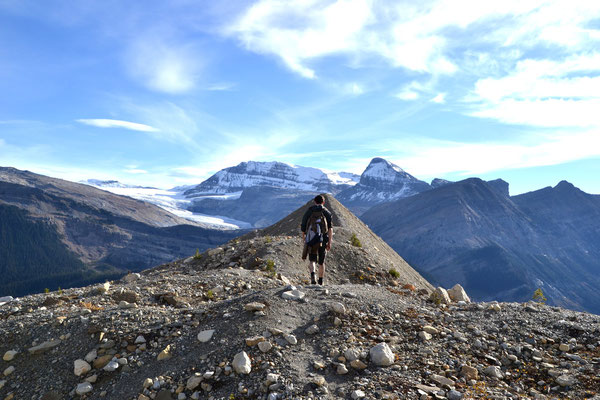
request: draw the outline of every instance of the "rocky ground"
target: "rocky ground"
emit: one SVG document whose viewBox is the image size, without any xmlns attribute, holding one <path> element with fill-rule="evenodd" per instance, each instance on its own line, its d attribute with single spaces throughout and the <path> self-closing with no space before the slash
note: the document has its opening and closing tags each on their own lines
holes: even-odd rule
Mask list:
<svg viewBox="0 0 600 400">
<path fill-rule="evenodd" d="M 600 316 L 532 303 L 470 303 L 459 290 L 451 292 L 455 301 L 449 301 L 444 291 L 435 291 L 396 256 L 386 257 L 387 250 L 358 225 L 337 221 L 339 228 L 331 255 L 326 286 L 305 286 L 308 275 L 299 255 L 299 238 L 288 235 L 281 225 L 233 240 L 222 247 L 107 284 L 23 297 L 0 306 L 0 399 L 270 399 L 535 399 L 600 399 Z M 343 239 L 353 232 L 380 250 L 367 252 Z M 403 271 L 396 276 L 389 270 Z"/>
</svg>

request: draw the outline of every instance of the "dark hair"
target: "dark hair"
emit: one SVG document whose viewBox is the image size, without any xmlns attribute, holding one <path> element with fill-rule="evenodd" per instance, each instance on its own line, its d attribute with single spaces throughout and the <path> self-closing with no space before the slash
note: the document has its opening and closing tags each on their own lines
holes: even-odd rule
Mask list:
<svg viewBox="0 0 600 400">
<path fill-rule="evenodd" d="M 324 202 L 324 197 L 321 195 L 317 195 L 314 199 L 315 203 L 318 204 L 323 204 Z"/>
</svg>

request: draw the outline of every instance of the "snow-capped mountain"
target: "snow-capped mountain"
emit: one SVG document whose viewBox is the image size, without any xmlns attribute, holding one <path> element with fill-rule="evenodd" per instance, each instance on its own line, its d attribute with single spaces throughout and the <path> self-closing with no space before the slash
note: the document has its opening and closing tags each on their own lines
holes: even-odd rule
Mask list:
<svg viewBox="0 0 600 400">
<path fill-rule="evenodd" d="M 360 177 L 359 183 L 339 193 L 337 197 L 344 205 L 359 215 L 367 209 L 379 203 L 393 201 L 401 198 L 410 196 L 431 189 L 430 185 L 423 181 L 419 180 L 406 172 L 396 165 L 382 158 L 373 158 L 370 163 Z"/>
<path fill-rule="evenodd" d="M 294 166 L 279 162 L 260 162 L 250 161 L 241 163 L 236 166 L 223 169 L 192 189 L 183 192 L 187 198 L 191 198 L 208 196 L 217 194 L 240 193 L 247 188 L 261 186 L 266 186 L 278 188 L 316 192 L 327 192 L 335 194 L 346 188 L 357 184 L 359 176 L 355 174 L 344 172 L 332 172 L 310 167 Z"/>
<path fill-rule="evenodd" d="M 115 180 L 106 180 L 90 179 L 79 181 L 79 183 L 85 184 L 99 188 L 134 188 L 155 189 L 151 187 L 147 187 L 136 185 L 131 185 L 125 184 Z"/>
</svg>

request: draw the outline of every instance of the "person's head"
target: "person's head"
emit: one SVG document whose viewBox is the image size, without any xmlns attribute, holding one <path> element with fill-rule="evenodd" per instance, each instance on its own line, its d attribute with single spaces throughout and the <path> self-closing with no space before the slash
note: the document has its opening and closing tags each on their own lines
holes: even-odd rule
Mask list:
<svg viewBox="0 0 600 400">
<path fill-rule="evenodd" d="M 320 205 L 324 204 L 324 197 L 321 195 L 317 195 L 314 199 L 315 204 Z"/>
</svg>

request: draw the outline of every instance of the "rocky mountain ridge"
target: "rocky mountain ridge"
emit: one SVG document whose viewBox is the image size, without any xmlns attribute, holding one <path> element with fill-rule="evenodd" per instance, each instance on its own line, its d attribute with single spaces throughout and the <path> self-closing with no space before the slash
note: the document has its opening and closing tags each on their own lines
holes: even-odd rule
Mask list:
<svg viewBox="0 0 600 400">
<path fill-rule="evenodd" d="M 447 287 L 459 282 L 478 300 L 524 301 L 530 299 L 535 289 L 541 288 L 552 304 L 599 313 L 600 309 L 596 291 L 600 284 L 599 276 L 600 266 L 600 196 L 589 195 L 563 181 L 554 188 L 547 188 L 510 198 L 504 181 L 485 182 L 479 179 L 472 178 L 442 186 L 415 196 L 375 207 L 362 216 L 363 220 L 389 244 L 430 280 Z"/>
<path fill-rule="evenodd" d="M 197 255 L 125 277 L 112 283 L 0 301 L 0 366 L 0 397 L 7 400 L 31 398 L 50 400 L 95 398 L 148 400 L 223 399 L 449 399 L 543 399 L 570 398 L 599 400 L 600 317 L 536 303 L 471 303 L 466 296 L 452 302 L 441 289 L 434 289 L 397 256 L 391 258 L 382 241 L 331 197 L 325 201 L 335 214 L 333 248 L 328 258 L 326 286 L 306 286 L 308 274 L 300 259 L 297 217 L 303 208 L 266 230 L 254 232 Z M 367 251 L 350 242 L 351 233 L 378 250 Z"/>
</svg>

